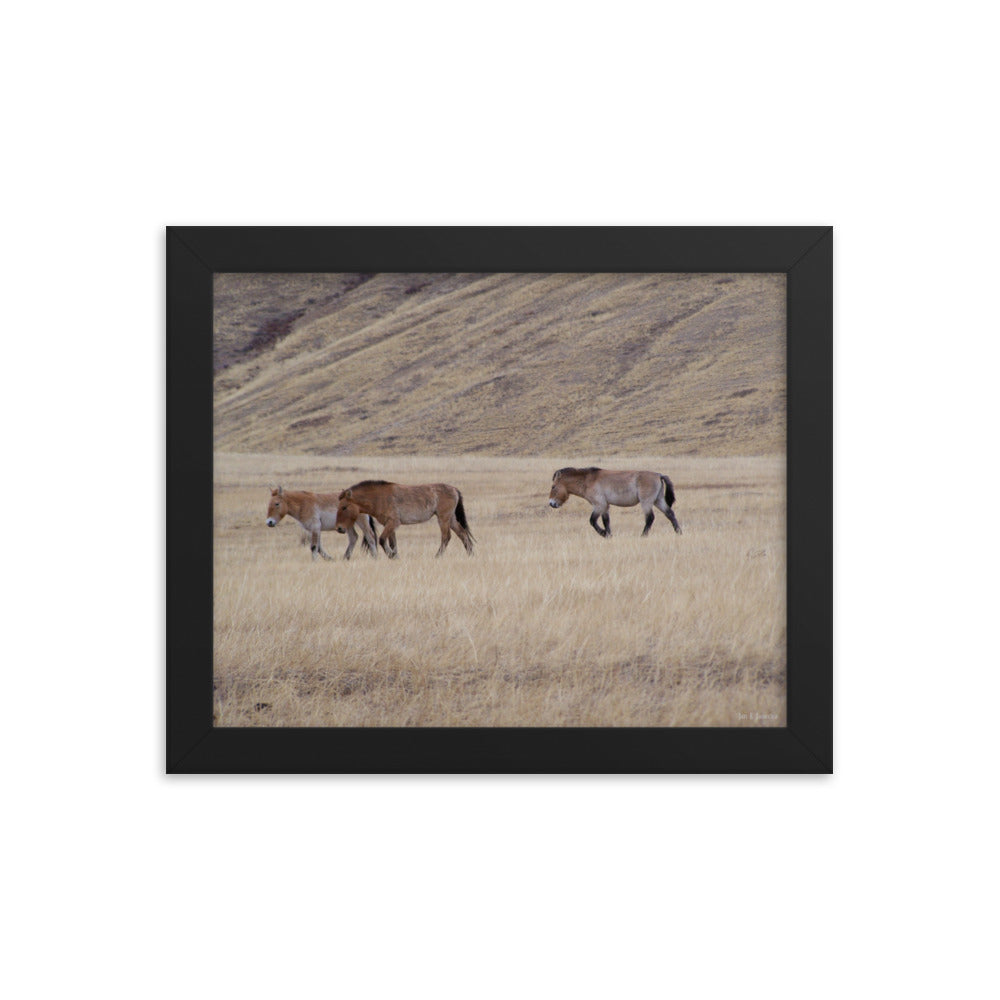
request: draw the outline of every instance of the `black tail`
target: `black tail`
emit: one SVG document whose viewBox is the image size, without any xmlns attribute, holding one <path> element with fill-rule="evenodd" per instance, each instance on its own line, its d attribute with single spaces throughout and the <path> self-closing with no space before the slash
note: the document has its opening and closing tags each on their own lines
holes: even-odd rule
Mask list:
<svg viewBox="0 0 1000 1000">
<path fill-rule="evenodd" d="M 675 496 L 673 486 L 671 480 L 665 475 L 661 474 L 660 477 L 664 487 L 664 493 L 666 502 L 668 507 L 672 507 L 675 501 Z"/>
<path fill-rule="evenodd" d="M 457 490 L 458 494 L 458 500 L 455 511 L 455 518 L 462 527 L 469 535 L 470 539 L 474 542 L 476 540 L 472 534 L 467 521 L 461 492 Z"/>
<path fill-rule="evenodd" d="M 378 551 L 378 527 L 371 515 L 366 515 L 368 526 L 375 540 L 374 545 L 370 544 L 368 537 L 362 531 L 362 540 L 365 548 L 368 549 L 370 555 L 376 556 Z"/>
</svg>

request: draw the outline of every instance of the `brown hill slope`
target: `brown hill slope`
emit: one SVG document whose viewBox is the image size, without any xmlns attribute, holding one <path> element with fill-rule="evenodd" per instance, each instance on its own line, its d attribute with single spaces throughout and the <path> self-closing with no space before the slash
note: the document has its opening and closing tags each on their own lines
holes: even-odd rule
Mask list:
<svg viewBox="0 0 1000 1000">
<path fill-rule="evenodd" d="M 583 463 L 611 454 L 715 455 L 780 453 L 785 447 L 785 323 L 783 275 L 589 274 L 383 274 L 367 275 L 217 275 L 215 290 L 215 448 L 220 451 L 338 454 L 443 454 L 552 455 Z"/>
</svg>

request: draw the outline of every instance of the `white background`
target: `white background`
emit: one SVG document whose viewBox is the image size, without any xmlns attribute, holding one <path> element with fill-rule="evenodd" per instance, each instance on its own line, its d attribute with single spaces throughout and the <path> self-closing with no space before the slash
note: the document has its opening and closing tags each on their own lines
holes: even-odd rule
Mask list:
<svg viewBox="0 0 1000 1000">
<path fill-rule="evenodd" d="M 5 981 L 11 996 L 276 997 L 970 996 L 995 988 L 997 878 L 993 733 L 997 714 L 995 446 L 997 203 L 995 36 L 977 4 L 377 4 L 198 3 L 21 5 L 5 13 L 2 408 L 6 498 L 3 703 Z M 810 778 L 166 778 L 164 772 L 164 225 L 170 224 L 349 224 L 833 224 L 836 228 L 836 775 Z"/>
</svg>

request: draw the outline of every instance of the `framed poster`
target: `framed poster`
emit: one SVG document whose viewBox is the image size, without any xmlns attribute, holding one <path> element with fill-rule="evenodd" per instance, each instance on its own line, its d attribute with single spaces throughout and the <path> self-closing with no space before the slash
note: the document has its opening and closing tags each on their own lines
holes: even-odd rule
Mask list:
<svg viewBox="0 0 1000 1000">
<path fill-rule="evenodd" d="M 173 773 L 829 773 L 832 769 L 832 230 L 828 227 L 666 228 L 397 227 L 283 228 L 172 227 L 167 230 L 167 771 Z"/>
</svg>

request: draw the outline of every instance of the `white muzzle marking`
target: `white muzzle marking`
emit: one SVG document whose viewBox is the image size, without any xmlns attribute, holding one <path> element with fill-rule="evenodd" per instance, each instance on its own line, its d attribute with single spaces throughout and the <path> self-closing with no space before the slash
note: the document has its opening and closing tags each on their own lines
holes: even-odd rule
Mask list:
<svg viewBox="0 0 1000 1000">
<path fill-rule="evenodd" d="M 267 526 L 272 527 L 276 526 L 276 522 L 274 518 L 268 518 L 266 521 Z"/>
</svg>

